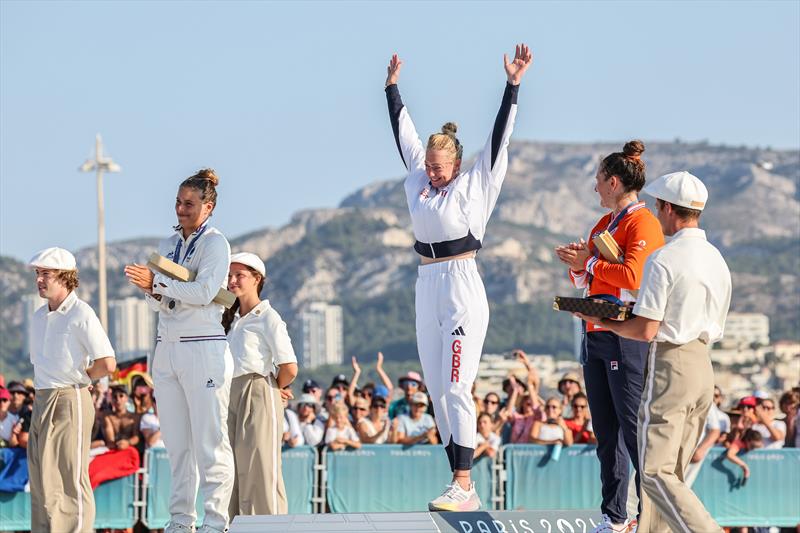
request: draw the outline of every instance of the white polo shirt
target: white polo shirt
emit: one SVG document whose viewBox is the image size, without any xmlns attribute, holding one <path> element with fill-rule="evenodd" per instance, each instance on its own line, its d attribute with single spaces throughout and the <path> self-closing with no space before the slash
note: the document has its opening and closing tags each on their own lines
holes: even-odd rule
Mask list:
<svg viewBox="0 0 800 533">
<path fill-rule="evenodd" d="M 263 300 L 243 317 L 237 317 L 233 323 L 227 337 L 234 361 L 234 377 L 255 373 L 265 376 L 272 371 L 278 365 L 298 362 L 285 324 L 277 312 L 270 305 L 268 300 Z"/>
<path fill-rule="evenodd" d="M 86 303 L 79 299 L 73 290 L 55 311 L 50 311 L 46 303 L 34 313 L 30 330 L 30 356 L 34 369 L 34 388 L 39 390 L 91 384 L 91 380 L 85 370 L 95 359 L 115 356 L 114 350 L 93 309 Z"/>
<path fill-rule="evenodd" d="M 731 277 L 728 267 L 719 251 L 707 241 L 705 232 L 698 228 L 685 228 L 676 233 L 664 246 L 651 254 L 645 264 L 639 298 L 633 310 L 635 315 L 661 322 L 655 341 L 682 345 L 698 339 L 709 344 L 721 340 L 731 298 Z"/>
</svg>

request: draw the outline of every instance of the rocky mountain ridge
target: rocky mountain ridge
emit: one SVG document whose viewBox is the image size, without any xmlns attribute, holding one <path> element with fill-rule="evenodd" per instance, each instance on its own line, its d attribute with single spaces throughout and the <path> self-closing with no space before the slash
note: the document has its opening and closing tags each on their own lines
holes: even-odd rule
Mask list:
<svg viewBox="0 0 800 533">
<path fill-rule="evenodd" d="M 297 318 L 305 305 L 318 300 L 341 303 L 345 310 L 345 348 L 348 353 L 361 354 L 385 348 L 387 328 L 397 332 L 396 347 L 388 356 L 399 359 L 415 357 L 413 322 L 413 288 L 418 260 L 410 246 L 414 243 L 401 179 L 372 183 L 345 197 L 338 208 L 298 211 L 284 227 L 259 229 L 229 240 L 234 251 L 253 251 L 266 261 L 269 281 L 264 293 L 287 320 L 299 351 L 301 335 Z M 546 311 L 553 295 L 575 293 L 552 251 L 554 245 L 583 236 L 603 213 L 593 189 L 595 171 L 601 155 L 619 149 L 621 144 L 573 144 L 517 142 L 511 144 L 509 171 L 479 255 L 479 265 L 494 313 L 486 349 L 493 352 L 510 345 L 549 339 L 536 345 L 539 349 L 562 353 L 571 350 L 571 326 L 568 317 Z M 779 336 L 800 338 L 800 152 L 676 142 L 648 144 L 644 157 L 651 177 L 685 168 L 703 179 L 710 191 L 710 201 L 701 221 L 711 239 L 729 257 L 734 277 L 734 310 L 767 312 Z M 0 332 L 3 358 L 23 356 L 18 352 L 21 318 L 20 295 L 33 292 L 33 282 L 20 262 L 3 257 L 0 270 L 2 297 Z M 156 246 L 158 238 L 147 238 L 108 244 L 109 298 L 116 298 L 137 294 L 120 273 L 125 262 L 144 260 Z M 79 294 L 93 303 L 96 291 L 96 255 L 94 247 L 76 252 L 82 281 Z M 505 315 L 529 325 L 497 322 Z"/>
</svg>

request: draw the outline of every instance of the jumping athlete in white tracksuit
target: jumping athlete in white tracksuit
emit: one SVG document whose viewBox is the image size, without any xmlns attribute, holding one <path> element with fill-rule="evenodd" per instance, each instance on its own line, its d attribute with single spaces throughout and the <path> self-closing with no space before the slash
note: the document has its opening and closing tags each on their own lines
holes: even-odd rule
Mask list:
<svg viewBox="0 0 800 533">
<path fill-rule="evenodd" d="M 487 224 L 498 197 L 508 166 L 508 146 L 517 109 L 518 84 L 531 59 L 528 47 L 520 45 L 513 63 L 506 62 L 506 70 L 509 78 L 490 138 L 472 167 L 458 174 L 461 153 L 454 155 L 454 169 L 451 177 L 443 183 L 437 173 L 443 166 L 436 158 L 430 140 L 427 152 L 420 139 L 408 112 L 402 102 L 396 82 L 401 61 L 395 56 L 390 64 L 386 92 L 392 126 L 400 154 L 409 172 L 405 181 L 405 190 L 416 242 L 413 249 L 423 257 L 416 286 L 416 324 L 418 349 L 426 383 L 432 399 L 437 424 L 455 478 L 443 495 L 429 504 L 431 510 L 475 510 L 481 505 L 469 478 L 476 438 L 476 416 L 471 391 L 476 376 L 489 319 L 489 308 L 483 284 L 474 258 L 484 236 Z M 452 135 L 459 153 L 461 146 Z"/>
<path fill-rule="evenodd" d="M 197 531 L 224 532 L 228 524 L 228 507 L 233 485 L 234 461 L 228 435 L 227 420 L 233 361 L 221 322 L 223 306 L 212 301 L 220 289 L 226 286 L 230 259 L 230 247 L 225 237 L 208 222 L 212 207 L 206 196 L 210 194 L 216 203 L 216 177 L 212 171 L 204 170 L 184 181 L 179 190 L 176 206 L 179 222 L 174 234 L 159 244 L 157 253 L 197 273 L 194 281 L 180 282 L 157 272 L 152 278 L 152 289 L 144 292 L 147 302 L 159 314 L 157 342 L 151 372 L 154 382 L 163 439 L 169 456 L 172 478 L 170 505 L 171 520 L 164 532 L 191 532 L 196 518 L 195 506 L 199 482 L 204 505 L 204 525 Z M 126 273 L 136 285 L 144 288 L 140 281 L 144 266 L 126 266 Z M 209 207 L 207 212 L 199 212 L 198 204 Z M 213 175 L 213 182 L 206 183 L 206 173 Z M 184 227 L 195 230 L 185 237 Z"/>
</svg>

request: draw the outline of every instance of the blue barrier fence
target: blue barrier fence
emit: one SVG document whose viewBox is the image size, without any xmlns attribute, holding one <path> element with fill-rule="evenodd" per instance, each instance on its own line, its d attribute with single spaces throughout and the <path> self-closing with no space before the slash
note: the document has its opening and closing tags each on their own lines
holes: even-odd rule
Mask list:
<svg viewBox="0 0 800 533">
<path fill-rule="evenodd" d="M 135 503 L 136 485 L 136 474 L 101 484 L 94 492 L 96 511 L 95 528 L 107 528 L 122 529 L 131 527 L 137 522 L 137 516 Z M 26 531 L 31 529 L 31 507 L 30 492 L 0 492 L 0 530 Z"/>
<path fill-rule="evenodd" d="M 317 450 L 308 446 L 284 450 L 282 454 L 282 467 L 290 514 L 307 514 L 312 513 L 315 487 L 315 467 L 317 463 Z M 166 449 L 151 449 L 146 453 L 145 462 L 146 481 L 144 485 L 146 493 L 145 499 L 146 503 L 142 521 L 146 526 L 153 528 L 161 528 L 170 520 L 169 495 L 171 491 L 171 476 Z M 203 515 L 202 495 L 198 494 L 196 508 L 198 515 L 197 524 L 202 523 Z"/>
<path fill-rule="evenodd" d="M 291 514 L 325 512 L 327 504 L 331 512 L 417 511 L 425 508 L 428 501 L 440 493 L 449 478 L 449 466 L 441 446 L 416 446 L 378 445 L 361 447 L 358 451 L 322 452 L 321 456 L 310 446 L 283 451 L 283 472 Z M 498 462 L 485 458 L 476 462 L 473 477 L 485 509 L 529 510 L 598 508 L 600 501 L 600 471 L 593 446 L 575 446 L 563 449 L 559 461 L 552 461 L 548 447 L 529 445 L 503 446 Z M 708 455 L 693 488 L 714 518 L 723 526 L 743 525 L 792 527 L 800 523 L 800 449 L 756 450 L 743 456 L 751 471 L 750 479 L 743 484 L 740 468 L 722 459 L 725 451 L 716 447 Z M 142 470 L 142 486 L 137 485 L 138 474 L 105 483 L 96 488 L 97 528 L 124 528 L 133 526 L 139 519 L 150 527 L 162 527 L 168 520 L 169 470 L 165 450 L 149 450 L 146 455 L 146 469 Z M 24 492 L 0 493 L 0 530 L 26 530 L 30 528 L 30 495 Z"/>
<path fill-rule="evenodd" d="M 708 453 L 692 488 L 718 523 L 722 526 L 765 526 L 792 527 L 800 524 L 800 449 L 757 450 L 748 453 L 743 457 L 752 472 L 747 483 L 742 483 L 741 468 L 724 459 L 725 449 L 715 448 Z M 549 447 L 530 445 L 515 445 L 503 447 L 504 469 L 507 478 L 505 500 L 507 510 L 582 509 L 598 508 L 601 500 L 600 469 L 593 446 L 575 446 L 563 449 L 559 462 L 551 460 Z"/>
<path fill-rule="evenodd" d="M 741 469 L 729 461 L 724 460 L 725 450 L 713 449 L 707 456 L 693 488 L 712 516 L 723 526 L 739 525 L 793 527 L 800 524 L 800 449 L 756 450 L 740 456 L 749 466 L 751 476 L 744 484 Z"/>
<path fill-rule="evenodd" d="M 397 512 L 426 510 L 428 502 L 442 493 L 446 483 L 450 483 L 451 473 L 447 458 L 441 446 L 364 445 L 360 450 L 329 452 L 324 454 L 325 490 L 330 511 L 336 513 L 369 512 Z M 491 509 L 494 494 L 493 461 L 482 458 L 474 464 L 473 478 L 484 509 Z"/>
</svg>

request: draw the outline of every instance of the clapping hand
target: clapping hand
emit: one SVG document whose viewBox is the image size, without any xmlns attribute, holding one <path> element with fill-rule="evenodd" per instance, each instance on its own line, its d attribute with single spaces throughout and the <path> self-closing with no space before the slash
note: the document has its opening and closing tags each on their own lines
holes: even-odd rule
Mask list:
<svg viewBox="0 0 800 533">
<path fill-rule="evenodd" d="M 152 294 L 152 288 L 154 275 L 152 271 L 145 266 L 134 263 L 133 265 L 125 265 L 124 272 L 130 283 L 138 287 L 146 293 Z"/>
<path fill-rule="evenodd" d="M 397 54 L 393 54 L 391 59 L 387 68 L 387 77 L 385 85 L 387 87 L 398 82 L 400 71 L 404 62 L 399 58 Z"/>
<path fill-rule="evenodd" d="M 583 270 L 586 261 L 591 255 L 586 242 L 582 239 L 578 242 L 574 242 L 564 245 L 556 247 L 555 251 L 560 261 L 568 266 L 574 271 L 579 272 Z"/>
<path fill-rule="evenodd" d="M 511 85 L 519 85 L 524 74 L 528 68 L 532 63 L 532 54 L 529 47 L 523 43 L 516 45 L 515 56 L 510 63 L 507 54 L 504 54 L 504 68 L 506 72 L 508 81 Z"/>
</svg>

